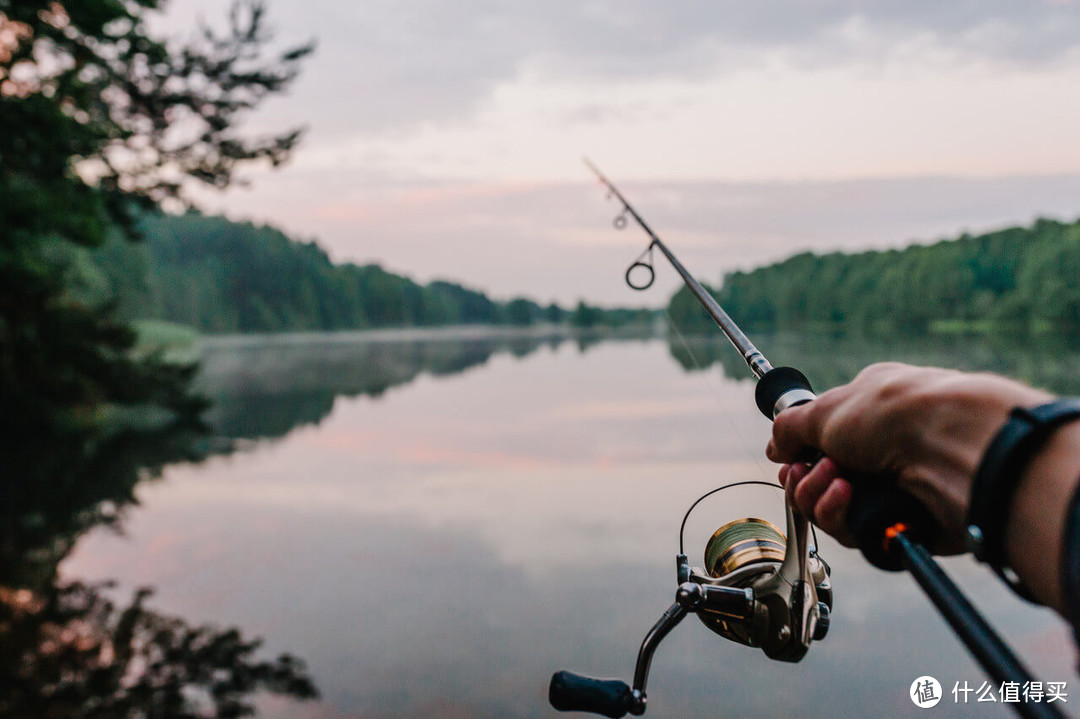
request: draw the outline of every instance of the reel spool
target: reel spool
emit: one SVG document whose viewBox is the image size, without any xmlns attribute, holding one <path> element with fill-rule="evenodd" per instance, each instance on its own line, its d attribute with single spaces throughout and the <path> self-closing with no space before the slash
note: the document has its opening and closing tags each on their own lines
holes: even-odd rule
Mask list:
<svg viewBox="0 0 1080 719">
<path fill-rule="evenodd" d="M 719 578 L 748 566 L 768 562 L 782 563 L 788 541 L 778 528 L 769 521 L 757 518 L 750 517 L 732 521 L 717 529 L 706 545 L 704 555 L 704 567 L 710 576 Z"/>
<path fill-rule="evenodd" d="M 773 576 L 783 562 L 787 547 L 787 539 L 778 527 L 764 519 L 749 517 L 731 521 L 717 529 L 707 543 L 704 552 L 704 571 L 727 587 L 753 587 L 758 580 Z M 703 624 L 714 632 L 732 641 L 749 646 L 758 646 L 753 629 L 745 619 L 735 619 L 720 613 L 705 610 L 697 614 Z"/>
</svg>

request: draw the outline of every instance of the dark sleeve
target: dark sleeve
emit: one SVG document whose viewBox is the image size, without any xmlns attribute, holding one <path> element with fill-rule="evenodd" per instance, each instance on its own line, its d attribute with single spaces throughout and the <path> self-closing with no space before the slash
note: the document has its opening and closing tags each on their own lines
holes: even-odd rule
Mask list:
<svg viewBox="0 0 1080 719">
<path fill-rule="evenodd" d="M 1078 487 L 1070 501 L 1065 526 L 1060 569 L 1065 605 L 1078 647 L 1080 647 L 1080 487 Z"/>
</svg>

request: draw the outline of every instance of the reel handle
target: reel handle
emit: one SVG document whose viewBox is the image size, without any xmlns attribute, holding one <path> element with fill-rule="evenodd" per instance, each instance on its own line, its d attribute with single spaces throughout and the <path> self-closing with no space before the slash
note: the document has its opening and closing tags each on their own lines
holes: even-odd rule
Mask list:
<svg viewBox="0 0 1080 719">
<path fill-rule="evenodd" d="M 582 676 L 566 671 L 559 671 L 552 676 L 549 688 L 549 701 L 552 707 L 560 711 L 579 711 L 597 714 L 615 719 L 622 717 L 628 712 L 637 715 L 643 714 L 644 708 L 635 701 L 631 688 L 625 682 L 618 680 L 603 680 Z"/>
<path fill-rule="evenodd" d="M 932 546 L 938 533 L 938 526 L 928 509 L 912 495 L 897 486 L 894 478 L 844 470 L 841 475 L 852 484 L 853 494 L 846 518 L 846 523 L 860 550 L 868 561 L 878 568 L 889 571 L 899 571 L 903 568 L 900 557 L 890 551 L 888 530 L 902 524 L 905 533 L 912 539 L 926 546 Z M 777 367 L 766 373 L 757 384 L 755 394 L 758 407 L 771 422 L 783 410 L 811 401 L 816 397 L 808 380 L 799 370 L 789 367 Z"/>
</svg>

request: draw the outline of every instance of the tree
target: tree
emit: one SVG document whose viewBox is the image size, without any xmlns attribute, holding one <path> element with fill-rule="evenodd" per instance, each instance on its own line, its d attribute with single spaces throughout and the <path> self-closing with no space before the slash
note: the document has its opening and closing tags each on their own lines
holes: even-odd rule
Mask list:
<svg viewBox="0 0 1080 719">
<path fill-rule="evenodd" d="M 0 135 L 0 404 L 24 428 L 53 430 L 94 418 L 103 405 L 152 402 L 191 414 L 201 405 L 186 390 L 194 368 L 169 365 L 154 355 L 139 357 L 133 352 L 135 333 L 113 317 L 110 306 L 83 302 L 68 291 L 72 278 L 71 247 L 99 247 L 112 232 L 134 240 L 134 210 L 187 203 L 192 183 L 224 188 L 236 181 L 236 169 L 260 159 L 276 166 L 286 159 L 300 137 L 299 129 L 268 137 L 247 138 L 236 127 L 243 114 L 288 86 L 312 45 L 293 48 L 270 57 L 263 5 L 256 0 L 238 0 L 230 12 L 228 30 L 222 34 L 203 27 L 199 37 L 181 46 L 150 36 L 145 19 L 163 6 L 162 0 L 0 0 L 0 113 L 5 129 Z"/>
<path fill-rule="evenodd" d="M 507 303 L 505 313 L 507 322 L 513 325 L 520 326 L 525 326 L 533 324 L 536 318 L 538 308 L 535 303 L 525 298 L 515 298 Z"/>
<path fill-rule="evenodd" d="M 580 300 L 570 316 L 570 322 L 572 326 L 582 329 L 590 329 L 596 327 L 602 320 L 602 312 L 599 308 L 591 306 Z"/>
<path fill-rule="evenodd" d="M 862 333 L 901 332 L 916 334 L 952 327 L 972 331 L 998 330 L 1027 332 L 1035 328 L 1069 334 L 1080 333 L 1080 290 L 1075 279 L 1080 273 L 1080 222 L 1068 224 L 1042 218 L 1029 228 L 1014 227 L 978 236 L 965 234 L 954 240 L 896 250 L 818 255 L 805 253 L 747 272 L 727 273 L 718 300 L 744 329 L 753 331 L 782 329 L 851 330 Z M 708 325 L 704 315 L 684 288 L 672 296 L 668 311 L 682 331 L 697 331 Z"/>
<path fill-rule="evenodd" d="M 686 286 L 681 286 L 670 299 L 667 309 L 667 317 L 669 322 L 673 324 L 675 329 L 684 334 L 707 334 L 715 330 L 715 324 L 699 301 Z M 715 290 L 706 284 L 702 286 L 711 294 L 716 294 Z M 728 304 L 732 304 L 729 299 Z"/>
<path fill-rule="evenodd" d="M 562 308 L 556 303 L 552 302 L 548 306 L 544 308 L 544 320 L 553 324 L 560 324 L 567 318 L 568 312 Z"/>
</svg>

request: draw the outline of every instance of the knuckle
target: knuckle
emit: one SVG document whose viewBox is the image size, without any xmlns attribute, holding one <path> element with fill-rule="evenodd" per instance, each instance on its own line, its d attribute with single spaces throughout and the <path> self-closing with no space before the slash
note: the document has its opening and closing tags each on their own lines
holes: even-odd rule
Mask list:
<svg viewBox="0 0 1080 719">
<path fill-rule="evenodd" d="M 868 365 L 857 374 L 855 380 L 868 380 L 880 377 L 880 376 L 894 373 L 910 366 L 903 363 L 891 361 L 879 362 Z"/>
<path fill-rule="evenodd" d="M 772 448 L 776 456 L 785 456 L 797 447 L 802 418 L 798 407 L 786 410 L 778 415 L 774 420 L 772 428 L 772 435 L 773 439 Z"/>
</svg>

